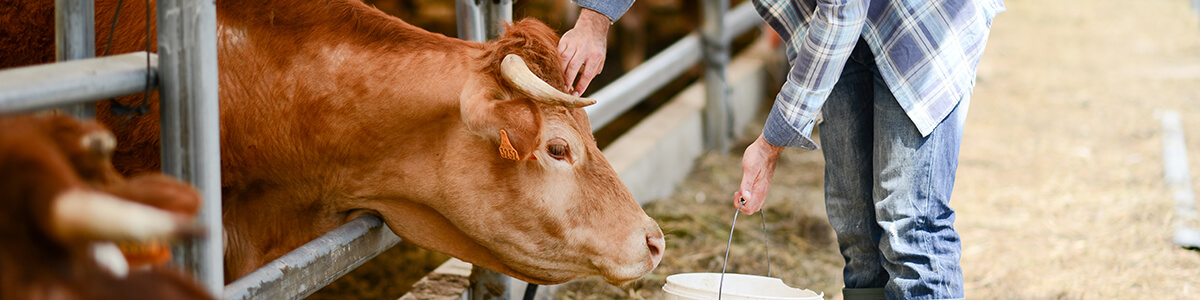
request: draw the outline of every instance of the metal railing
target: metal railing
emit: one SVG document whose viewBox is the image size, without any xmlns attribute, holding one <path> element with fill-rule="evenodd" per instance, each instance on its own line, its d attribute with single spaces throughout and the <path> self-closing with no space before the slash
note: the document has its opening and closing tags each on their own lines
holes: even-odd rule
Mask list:
<svg viewBox="0 0 1200 300">
<path fill-rule="evenodd" d="M 144 52 L 89 59 L 94 53 L 93 0 L 56 0 L 56 38 L 60 60 L 74 61 L 0 71 L 0 112 L 20 112 L 71 105 L 67 110 L 80 117 L 93 117 L 89 102 L 158 88 L 160 95 L 163 172 L 194 184 L 205 199 L 197 221 L 207 230 L 202 237 L 177 249 L 181 261 L 211 293 L 229 299 L 269 298 L 274 299 L 295 299 L 309 295 L 400 241 L 376 216 L 362 216 L 291 252 L 227 286 L 224 285 L 220 181 L 219 112 L 217 97 L 216 32 L 215 3 L 211 1 L 158 0 L 158 55 Z M 730 135 L 726 105 L 728 90 L 724 80 L 725 66 L 729 61 L 729 43 L 732 38 L 746 32 L 761 22 L 748 1 L 729 11 L 728 0 L 704 0 L 704 29 L 685 37 L 610 84 L 590 95 L 599 103 L 586 108 L 594 129 L 599 129 L 702 60 L 706 63 L 705 80 L 709 93 L 705 124 L 710 147 L 723 152 Z M 478 41 L 497 37 L 502 23 L 511 21 L 512 0 L 458 0 L 459 36 Z M 488 284 L 508 284 L 504 276 L 480 276 L 496 279 Z M 149 70 L 144 63 L 147 55 L 151 61 Z M 146 86 L 146 76 L 151 76 L 151 86 Z"/>
<path fill-rule="evenodd" d="M 371 215 L 363 215 L 312 241 L 226 286 L 222 299 L 293 299 L 306 297 L 357 267 L 366 261 L 400 242 L 400 238 L 385 226 L 379 217 Z"/>
<path fill-rule="evenodd" d="M 221 190 L 219 118 L 215 0 L 158 0 L 157 5 L 157 29 L 160 87 L 160 139 L 163 172 L 193 184 L 204 199 L 197 220 L 206 230 L 202 236 L 187 241 L 178 247 L 182 264 L 196 275 L 196 279 L 214 295 L 220 295 L 224 286 L 224 258 Z"/>
</svg>

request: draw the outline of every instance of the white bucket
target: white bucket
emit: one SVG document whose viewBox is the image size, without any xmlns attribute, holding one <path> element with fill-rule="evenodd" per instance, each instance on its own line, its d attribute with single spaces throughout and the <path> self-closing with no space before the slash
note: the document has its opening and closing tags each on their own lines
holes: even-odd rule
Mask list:
<svg viewBox="0 0 1200 300">
<path fill-rule="evenodd" d="M 721 300 L 818 300 L 823 299 L 823 293 L 816 293 L 809 290 L 793 288 L 783 283 L 781 279 L 777 278 L 742 274 L 726 273 L 724 277 L 723 289 L 721 289 Z M 718 290 L 721 280 L 721 273 L 686 273 L 667 276 L 667 282 L 663 287 L 667 300 L 701 300 L 718 299 Z"/>
</svg>

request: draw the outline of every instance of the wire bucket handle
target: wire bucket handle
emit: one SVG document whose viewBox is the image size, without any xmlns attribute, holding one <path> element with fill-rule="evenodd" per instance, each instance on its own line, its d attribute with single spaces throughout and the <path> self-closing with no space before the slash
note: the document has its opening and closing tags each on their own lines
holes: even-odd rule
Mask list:
<svg viewBox="0 0 1200 300">
<path fill-rule="evenodd" d="M 723 281 L 728 261 L 728 257 L 733 235 L 737 220 L 741 207 L 745 205 L 746 201 L 744 198 L 740 198 L 738 207 L 736 208 L 733 220 L 725 254 L 718 289 L 718 299 L 721 299 L 723 292 Z M 770 238 L 766 227 L 765 218 L 765 211 L 759 211 L 762 218 L 762 226 L 764 234 L 764 242 L 766 245 L 767 267 L 767 277 L 771 277 L 770 243 Z"/>
</svg>

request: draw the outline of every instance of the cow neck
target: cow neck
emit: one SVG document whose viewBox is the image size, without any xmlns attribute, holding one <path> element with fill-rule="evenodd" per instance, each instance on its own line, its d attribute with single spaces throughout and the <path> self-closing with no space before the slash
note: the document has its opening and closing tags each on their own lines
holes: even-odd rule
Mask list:
<svg viewBox="0 0 1200 300">
<path fill-rule="evenodd" d="M 403 184 L 413 186 L 435 186 L 427 174 L 411 173 L 407 170 L 432 170 L 444 162 L 446 148 L 466 145 L 448 145 L 448 141 L 473 140 L 462 127 L 459 100 L 464 83 L 478 67 L 469 62 L 483 51 L 483 44 L 463 41 L 427 32 L 370 8 L 357 1 L 297 1 L 287 4 L 259 1 L 220 1 L 219 8 L 220 56 L 240 58 L 220 60 L 222 82 L 249 87 L 271 87 L 271 92 L 263 96 L 228 87 L 222 89 L 222 111 L 259 111 L 262 115 L 293 117 L 295 121 L 223 119 L 223 162 L 246 165 L 259 163 L 264 157 L 279 157 L 269 153 L 259 153 L 257 149 L 297 149 L 298 155 L 290 155 L 273 165 L 298 165 L 322 171 L 318 174 L 297 173 L 245 174 L 248 178 L 279 177 L 329 184 L 330 170 L 342 170 L 346 186 L 331 187 L 366 197 L 372 196 L 371 178 L 396 183 L 396 178 L 405 178 Z M 393 159 L 402 159 L 406 167 L 383 171 L 362 167 L 394 164 Z M 397 196 L 405 198 L 426 198 L 432 195 L 410 194 Z M 280 143 L 279 147 L 263 147 L 261 143 Z M 226 174 L 234 181 L 244 174 Z M 263 128 L 267 126 L 286 125 L 290 128 Z M 236 169 L 269 169 L 244 166 Z M 386 173 L 389 179 L 373 178 Z"/>
</svg>

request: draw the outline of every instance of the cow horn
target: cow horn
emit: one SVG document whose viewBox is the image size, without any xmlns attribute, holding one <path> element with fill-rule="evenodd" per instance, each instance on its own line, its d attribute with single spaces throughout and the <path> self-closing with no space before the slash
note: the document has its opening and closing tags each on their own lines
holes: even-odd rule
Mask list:
<svg viewBox="0 0 1200 300">
<path fill-rule="evenodd" d="M 122 199 L 103 193 L 78 189 L 72 189 L 56 197 L 51 210 L 51 222 L 54 233 L 65 241 L 78 240 L 126 240 L 143 241 L 170 238 L 182 232 L 186 232 L 191 230 L 186 221 L 172 213 L 143 204 Z"/>
<path fill-rule="evenodd" d="M 595 103 L 596 101 L 591 99 L 573 96 L 556 89 L 535 75 L 529 68 L 521 57 L 514 54 L 508 54 L 503 60 L 501 64 L 501 72 L 504 78 L 519 89 L 530 95 L 533 99 L 547 104 L 556 105 L 561 105 L 570 108 L 584 107 Z"/>
</svg>

